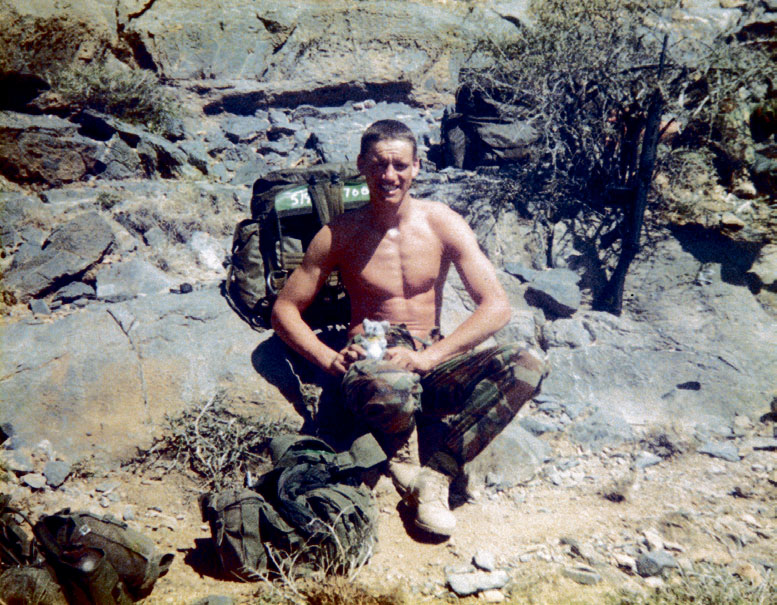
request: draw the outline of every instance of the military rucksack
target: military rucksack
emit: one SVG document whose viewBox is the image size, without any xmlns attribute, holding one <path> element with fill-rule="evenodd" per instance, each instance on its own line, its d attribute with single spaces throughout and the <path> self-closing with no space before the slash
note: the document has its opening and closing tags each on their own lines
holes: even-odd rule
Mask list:
<svg viewBox="0 0 777 605">
<path fill-rule="evenodd" d="M 151 539 L 109 515 L 101 516 L 86 512 L 72 512 L 67 508 L 57 513 L 43 517 L 34 525 L 34 532 L 47 558 L 55 566 L 57 557 L 70 566 L 71 562 L 66 556 L 69 551 L 97 550 L 102 552 L 106 561 L 122 581 L 133 600 L 139 600 L 149 595 L 156 580 L 166 574 L 174 557 L 173 553 L 161 554 Z"/>
<path fill-rule="evenodd" d="M 270 445 L 275 467 L 249 488 L 232 489 L 205 495 L 201 500 L 202 518 L 210 524 L 213 541 L 224 573 L 245 581 L 254 581 L 274 572 L 304 575 L 316 570 L 335 573 L 366 562 L 371 555 L 376 539 L 376 509 L 369 490 L 359 482 L 360 471 L 385 461 L 386 457 L 372 435 L 368 434 L 356 440 L 348 452 L 337 453 L 321 439 L 297 436 L 276 438 Z"/>
<path fill-rule="evenodd" d="M 23 523 L 29 523 L 26 517 L 18 510 L 10 506 L 12 496 L 5 494 L 0 494 L 0 570 L 13 566 L 32 565 L 41 561 L 42 557 L 38 552 L 35 542 L 30 539 L 23 527 Z"/>
<path fill-rule="evenodd" d="M 370 200 L 366 183 L 359 175 L 355 165 L 346 163 L 331 163 L 302 168 L 283 169 L 269 173 L 254 183 L 251 204 L 251 218 L 240 221 L 235 229 L 225 291 L 233 309 L 253 327 L 267 326 L 272 303 L 289 275 L 301 262 L 305 251 L 316 232 L 338 214 L 361 207 Z M 337 274 L 332 274 L 306 315 L 306 320 L 315 325 L 328 325 L 348 322 L 350 311 L 346 294 Z"/>
<path fill-rule="evenodd" d="M 85 512 L 75 512 L 65 509 L 53 515 L 43 516 L 34 524 L 20 511 L 10 506 L 10 496 L 0 494 L 0 576 L 0 595 L 6 603 L 24 605 L 69 603 L 73 605 L 128 605 L 149 595 L 156 580 L 167 572 L 174 554 L 159 554 L 152 540 L 110 516 L 100 516 Z M 32 540 L 22 526 L 23 521 L 32 527 Z"/>
</svg>

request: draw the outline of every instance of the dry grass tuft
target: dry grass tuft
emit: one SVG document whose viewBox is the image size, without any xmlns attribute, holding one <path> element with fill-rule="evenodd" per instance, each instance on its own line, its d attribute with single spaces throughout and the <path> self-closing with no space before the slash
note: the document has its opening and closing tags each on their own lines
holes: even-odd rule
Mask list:
<svg viewBox="0 0 777 605">
<path fill-rule="evenodd" d="M 268 465 L 269 459 L 263 454 L 271 439 L 279 435 L 298 432 L 291 423 L 280 420 L 267 421 L 257 417 L 248 417 L 235 412 L 225 391 L 219 391 L 203 404 L 186 409 L 179 415 L 166 417 L 166 426 L 163 436 L 155 441 L 149 449 L 140 452 L 129 465 L 142 472 L 154 469 L 165 473 L 172 470 L 191 471 L 200 478 L 212 489 L 217 490 L 230 485 L 242 484 L 245 473 L 249 468 L 253 471 Z"/>
<path fill-rule="evenodd" d="M 765 605 L 777 602 L 777 582 L 772 571 L 767 572 L 759 582 L 733 573 L 727 568 L 710 564 L 697 564 L 690 570 L 680 571 L 654 592 L 646 595 L 620 594 L 610 601 L 611 605 L 684 605 L 691 603 L 702 605 Z"/>
</svg>

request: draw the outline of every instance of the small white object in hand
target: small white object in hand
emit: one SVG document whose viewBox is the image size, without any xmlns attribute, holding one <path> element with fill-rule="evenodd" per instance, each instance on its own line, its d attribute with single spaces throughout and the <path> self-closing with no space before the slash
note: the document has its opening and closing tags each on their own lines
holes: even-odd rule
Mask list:
<svg viewBox="0 0 777 605">
<path fill-rule="evenodd" d="M 389 321 L 375 321 L 365 318 L 363 322 L 364 331 L 361 344 L 366 353 L 367 359 L 371 359 L 378 360 L 382 359 L 387 348 L 387 342 L 385 336 L 386 331 L 390 326 Z"/>
</svg>

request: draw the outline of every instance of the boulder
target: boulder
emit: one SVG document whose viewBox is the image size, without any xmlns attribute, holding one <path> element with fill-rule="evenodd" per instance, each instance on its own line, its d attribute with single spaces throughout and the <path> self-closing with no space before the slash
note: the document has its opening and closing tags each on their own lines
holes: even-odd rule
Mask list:
<svg viewBox="0 0 777 605">
<path fill-rule="evenodd" d="M 61 286 L 83 274 L 86 270 L 101 260 L 113 241 L 112 230 L 105 220 L 95 212 L 88 212 L 78 216 L 59 227 L 51 233 L 42 247 L 26 244 L 18 251 L 3 281 L 3 288 L 15 293 L 18 299 L 24 302 L 33 297 L 43 295 Z"/>
<path fill-rule="evenodd" d="M 98 160 L 98 156 L 103 150 L 102 144 L 77 133 L 77 126 L 71 122 L 52 116 L 33 116 L 0 110 L 0 173 L 12 181 L 37 186 L 53 187 L 82 180 L 88 176 L 102 172 L 106 166 Z"/>
<path fill-rule="evenodd" d="M 551 454 L 550 446 L 530 433 L 521 426 L 519 418 L 515 419 L 485 447 L 475 458 L 464 465 L 463 471 L 467 479 L 467 489 L 471 491 L 481 489 L 487 485 L 502 490 L 509 489 L 532 479 L 542 464 Z"/>
<path fill-rule="evenodd" d="M 216 287 L 198 290 L 184 296 L 169 294 L 141 298 L 108 306 L 94 305 L 47 324 L 20 322 L 0 326 L 0 339 L 3 343 L 0 372 L 5 378 L 0 384 L 0 423 L 13 422 L 14 439 L 31 446 L 45 438 L 55 444 L 58 452 L 70 461 L 99 454 L 112 461 L 134 452 L 136 446 L 149 446 L 153 432 L 163 426 L 165 414 L 173 414 L 190 404 L 203 402 L 219 388 L 233 389 L 245 394 L 248 400 L 270 405 L 279 413 L 294 411 L 278 389 L 258 374 L 253 364 L 253 350 L 272 333 L 256 334 L 229 307 Z M 284 379 L 284 366 L 278 363 L 273 380 L 280 385 Z M 293 385 L 295 380 L 286 367 L 286 383 Z"/>
</svg>

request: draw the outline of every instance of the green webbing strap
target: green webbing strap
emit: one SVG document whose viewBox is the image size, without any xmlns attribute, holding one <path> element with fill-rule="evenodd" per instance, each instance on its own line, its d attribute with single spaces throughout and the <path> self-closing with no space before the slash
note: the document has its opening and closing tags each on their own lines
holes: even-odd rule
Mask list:
<svg viewBox="0 0 777 605">
<path fill-rule="evenodd" d="M 327 464 L 335 471 L 340 472 L 358 468 L 367 469 L 383 462 L 387 459 L 385 454 L 375 438 L 371 433 L 366 433 L 354 441 L 348 451 L 337 453 L 325 442 L 318 438 L 300 435 L 285 435 L 274 438 L 270 444 L 271 455 L 273 462 L 276 466 L 291 466 L 302 460 L 309 462 L 323 462 Z"/>
<path fill-rule="evenodd" d="M 308 192 L 315 210 L 321 226 L 328 224 L 334 218 L 344 212 L 343 193 L 343 186 L 341 178 L 338 174 L 332 174 L 328 182 L 321 180 L 314 175 L 311 175 L 308 181 Z"/>
</svg>

